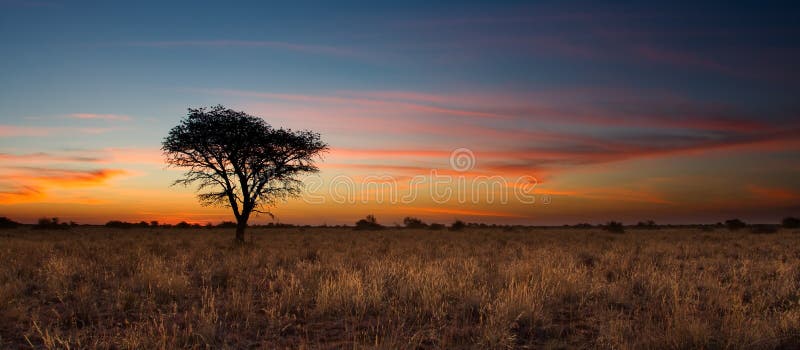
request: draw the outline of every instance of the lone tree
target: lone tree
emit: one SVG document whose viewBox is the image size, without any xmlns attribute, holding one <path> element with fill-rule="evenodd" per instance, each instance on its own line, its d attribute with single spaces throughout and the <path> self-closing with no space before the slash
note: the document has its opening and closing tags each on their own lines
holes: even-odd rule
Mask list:
<svg viewBox="0 0 800 350">
<path fill-rule="evenodd" d="M 302 187 L 301 174 L 319 172 L 315 162 L 329 149 L 316 132 L 273 128 L 262 119 L 218 105 L 210 108 L 188 109 L 188 114 L 177 126 L 172 129 L 162 143 L 162 149 L 169 166 L 189 168 L 183 177 L 174 183 L 188 186 L 196 183 L 200 204 L 210 206 L 226 206 L 231 208 L 236 219 L 236 240 L 244 243 L 244 233 L 251 213 L 264 213 L 272 215 L 265 209 L 280 199 L 298 196 Z"/>
</svg>

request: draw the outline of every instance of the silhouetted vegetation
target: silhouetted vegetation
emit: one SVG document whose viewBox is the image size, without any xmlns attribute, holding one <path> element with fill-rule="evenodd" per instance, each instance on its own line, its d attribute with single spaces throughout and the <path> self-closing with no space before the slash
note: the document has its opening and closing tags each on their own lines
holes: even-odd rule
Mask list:
<svg viewBox="0 0 800 350">
<path fill-rule="evenodd" d="M 608 221 L 603 227 L 604 230 L 614 233 L 624 233 L 625 229 L 624 225 L 620 222 L 614 221 Z"/>
<path fill-rule="evenodd" d="M 426 228 L 429 226 L 426 224 L 421 220 L 417 218 L 411 217 L 405 217 L 403 221 L 405 227 L 411 229 L 421 229 Z"/>
<path fill-rule="evenodd" d="M 11 229 L 19 227 L 21 224 L 10 219 L 6 217 L 0 217 L 0 229 Z"/>
<path fill-rule="evenodd" d="M 274 129 L 262 119 L 218 105 L 210 108 L 189 109 L 188 116 L 181 120 L 180 124 L 172 129 L 162 143 L 162 149 L 167 157 L 166 161 L 169 165 L 189 169 L 182 178 L 174 183 L 185 185 L 198 184 L 198 197 L 202 205 L 225 206 L 230 207 L 237 221 L 236 242 L 244 242 L 244 232 L 252 213 L 268 213 L 262 207 L 275 203 L 278 199 L 299 196 L 302 183 L 298 178 L 302 175 L 319 171 L 315 163 L 328 148 L 319 134 L 309 131 L 294 131 L 286 129 Z"/>
<path fill-rule="evenodd" d="M 141 221 L 138 223 L 134 223 L 116 220 L 106 222 L 105 226 L 111 228 L 127 229 L 136 228 L 147 228 L 152 226 L 145 221 Z M 158 227 L 157 221 L 156 224 L 154 227 Z"/>
<path fill-rule="evenodd" d="M 58 230 L 63 230 L 68 229 L 72 226 L 77 226 L 69 223 L 64 222 L 60 222 L 58 218 L 55 217 L 51 218 L 45 218 L 47 217 L 38 219 L 36 226 L 34 224 L 34 229 Z"/>
<path fill-rule="evenodd" d="M 800 219 L 799 219 L 795 217 L 787 217 L 782 220 L 782 226 L 785 228 L 792 228 L 790 229 L 800 228 Z"/>
<path fill-rule="evenodd" d="M 643 229 L 657 229 L 658 225 L 652 220 L 649 220 L 645 221 L 641 221 L 637 223 L 636 228 Z"/>
<path fill-rule="evenodd" d="M 193 224 L 190 224 L 185 221 L 182 221 L 177 224 L 173 227 L 180 229 L 200 228 L 202 228 L 202 226 L 201 225 L 197 223 Z"/>
<path fill-rule="evenodd" d="M 456 220 L 451 224 L 450 229 L 452 231 L 459 231 L 463 230 L 466 226 L 466 223 L 460 220 Z"/>
<path fill-rule="evenodd" d="M 445 229 L 447 227 L 443 224 L 437 223 L 433 223 L 428 226 L 429 231 L 430 230 L 432 230 L 436 231 Z"/>
<path fill-rule="evenodd" d="M 747 227 L 747 224 L 743 221 L 739 219 L 730 219 L 725 221 L 725 227 L 732 231 L 738 230 Z"/>
<path fill-rule="evenodd" d="M 362 219 L 356 222 L 355 227 L 356 230 L 376 230 L 383 229 L 383 226 L 377 223 L 375 216 L 370 214 L 371 215 L 367 215 L 365 219 Z"/>
<path fill-rule="evenodd" d="M 131 223 L 115 220 L 111 220 L 113 221 L 109 221 L 104 225 L 107 227 L 112 228 L 129 229 L 135 227 L 135 225 Z"/>
<path fill-rule="evenodd" d="M 594 226 L 588 223 L 580 223 L 573 226 L 571 227 L 582 229 L 594 228 L 592 227 Z"/>
<path fill-rule="evenodd" d="M 235 228 L 237 227 L 237 223 L 229 221 L 224 221 L 215 226 L 218 228 Z"/>
</svg>

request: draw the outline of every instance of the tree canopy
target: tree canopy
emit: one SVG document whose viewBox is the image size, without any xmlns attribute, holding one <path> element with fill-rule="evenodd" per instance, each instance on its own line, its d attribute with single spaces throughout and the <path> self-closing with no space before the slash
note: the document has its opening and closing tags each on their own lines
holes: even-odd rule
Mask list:
<svg viewBox="0 0 800 350">
<path fill-rule="evenodd" d="M 172 129 L 162 143 L 162 150 L 169 165 L 188 169 L 183 177 L 174 183 L 188 186 L 196 184 L 200 203 L 209 206 L 226 206 L 231 208 L 237 221 L 236 240 L 244 241 L 244 230 L 252 213 L 269 213 L 268 208 L 278 200 L 299 195 L 302 188 L 301 175 L 318 172 L 317 162 L 329 147 L 321 140 L 320 134 L 306 130 L 298 131 L 272 127 L 262 119 L 243 112 L 231 110 L 220 105 L 208 108 L 190 108 L 186 117 Z"/>
</svg>

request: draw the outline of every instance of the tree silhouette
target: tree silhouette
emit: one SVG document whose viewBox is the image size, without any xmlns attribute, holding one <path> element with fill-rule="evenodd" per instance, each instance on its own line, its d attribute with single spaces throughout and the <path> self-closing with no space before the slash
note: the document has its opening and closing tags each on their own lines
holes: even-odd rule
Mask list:
<svg viewBox="0 0 800 350">
<path fill-rule="evenodd" d="M 188 114 L 178 125 L 172 129 L 162 143 L 162 149 L 169 165 L 188 169 L 184 176 L 174 183 L 186 185 L 197 184 L 198 198 L 202 205 L 231 207 L 237 222 L 236 237 L 237 242 L 244 242 L 244 232 L 251 214 L 256 213 L 271 214 L 265 208 L 280 199 L 298 196 L 302 187 L 301 175 L 318 171 L 315 161 L 328 149 L 318 133 L 273 128 L 262 119 L 218 105 L 210 108 L 189 109 Z"/>
</svg>

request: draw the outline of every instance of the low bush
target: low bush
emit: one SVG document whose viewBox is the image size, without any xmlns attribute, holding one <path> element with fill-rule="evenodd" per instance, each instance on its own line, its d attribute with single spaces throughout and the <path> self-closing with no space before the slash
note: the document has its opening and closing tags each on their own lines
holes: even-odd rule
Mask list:
<svg viewBox="0 0 800 350">
<path fill-rule="evenodd" d="M 54 217 L 55 218 L 45 218 L 47 217 L 39 219 L 36 225 L 34 225 L 34 229 L 60 230 L 68 229 L 72 226 L 68 223 L 64 222 L 60 222 L 58 218 Z"/>
<path fill-rule="evenodd" d="M 652 220 L 649 220 L 645 221 L 641 221 L 637 223 L 636 228 L 643 229 L 657 229 L 658 225 Z"/>
<path fill-rule="evenodd" d="M 608 221 L 603 227 L 605 230 L 614 233 L 624 233 L 625 229 L 624 225 L 620 222 L 614 221 Z"/>
<path fill-rule="evenodd" d="M 457 220 L 451 224 L 450 229 L 452 231 L 460 231 L 464 229 L 467 226 L 464 222 L 460 220 Z"/>
<path fill-rule="evenodd" d="M 792 228 L 790 229 L 800 228 L 800 219 L 799 219 L 795 217 L 787 217 L 782 220 L 782 226 L 785 228 Z"/>
<path fill-rule="evenodd" d="M 443 230 L 445 227 L 445 225 L 438 223 L 433 223 L 428 226 L 428 229 L 433 230 Z"/>
<path fill-rule="evenodd" d="M 405 217 L 403 221 L 405 227 L 407 228 L 414 229 L 418 229 L 425 228 L 429 225 L 426 224 L 421 220 L 417 218 L 411 217 Z"/>
<path fill-rule="evenodd" d="M 21 224 L 10 219 L 6 217 L 0 217 L 0 229 L 11 229 L 16 228 L 21 225 Z"/>
<path fill-rule="evenodd" d="M 733 231 L 741 229 L 747 227 L 746 223 L 739 219 L 730 219 L 725 221 L 725 225 L 729 230 Z"/>
<path fill-rule="evenodd" d="M 382 225 L 378 224 L 376 219 L 374 215 L 367 215 L 367 217 L 356 222 L 355 226 L 355 230 L 378 230 L 384 228 Z"/>
<path fill-rule="evenodd" d="M 235 222 L 228 221 L 224 221 L 215 226 L 218 228 L 235 228 L 237 227 L 237 223 Z"/>
<path fill-rule="evenodd" d="M 131 223 L 115 220 L 113 220 L 106 223 L 105 226 L 111 228 L 129 229 L 135 227 L 135 225 Z"/>
</svg>

